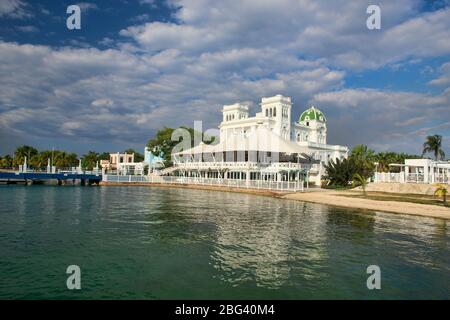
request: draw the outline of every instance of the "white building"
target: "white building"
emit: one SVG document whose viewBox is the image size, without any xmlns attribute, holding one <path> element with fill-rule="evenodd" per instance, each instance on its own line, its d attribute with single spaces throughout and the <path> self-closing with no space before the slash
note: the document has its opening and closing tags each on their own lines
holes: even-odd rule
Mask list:
<svg viewBox="0 0 450 320">
<path fill-rule="evenodd" d="M 446 183 L 450 184 L 450 163 L 445 161 L 436 161 L 429 159 L 406 159 L 404 164 L 391 164 L 390 167 L 400 167 L 400 173 L 394 173 L 390 172 L 386 173 L 375 172 L 375 182 L 387 182 L 410 183 Z"/>
<path fill-rule="evenodd" d="M 296 122 L 291 116 L 292 104 L 291 98 L 278 95 L 272 97 L 262 98 L 260 105 L 261 109 L 255 116 L 249 116 L 249 105 L 241 103 L 222 106 L 223 120 L 219 125 L 220 133 L 220 143 L 213 145 L 201 144 L 195 147 L 172 154 L 175 166 L 166 173 L 175 172 L 180 175 L 187 176 L 198 176 L 212 178 L 248 180 L 297 181 L 304 179 L 319 185 L 323 172 L 323 165 L 333 159 L 348 157 L 348 147 L 327 144 L 327 121 L 323 113 L 315 107 L 311 107 L 303 112 Z"/>
<path fill-rule="evenodd" d="M 121 175 L 142 175 L 144 172 L 145 163 L 141 162 L 134 162 L 134 153 L 117 153 L 110 153 L 110 160 L 101 160 L 100 162 L 102 169 L 104 173 L 109 172 L 109 173 L 114 172 Z"/>
</svg>

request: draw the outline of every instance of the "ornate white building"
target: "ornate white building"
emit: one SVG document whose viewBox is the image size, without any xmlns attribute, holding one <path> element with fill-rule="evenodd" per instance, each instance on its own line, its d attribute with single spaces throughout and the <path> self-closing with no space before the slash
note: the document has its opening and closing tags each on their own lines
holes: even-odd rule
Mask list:
<svg viewBox="0 0 450 320">
<path fill-rule="evenodd" d="M 323 113 L 315 107 L 311 107 L 303 112 L 296 122 L 291 116 L 292 104 L 291 98 L 278 95 L 272 97 L 262 98 L 260 105 L 261 111 L 254 116 L 249 116 L 249 105 L 241 103 L 222 106 L 223 120 L 219 125 L 220 133 L 219 143 L 211 145 L 202 143 L 196 147 L 173 154 L 174 166 L 178 173 L 184 176 L 198 176 L 211 178 L 247 180 L 250 184 L 252 180 L 291 181 L 298 181 L 306 179 L 319 185 L 323 171 L 323 165 L 327 163 L 332 159 L 348 157 L 348 147 L 327 144 L 327 121 Z"/>
</svg>

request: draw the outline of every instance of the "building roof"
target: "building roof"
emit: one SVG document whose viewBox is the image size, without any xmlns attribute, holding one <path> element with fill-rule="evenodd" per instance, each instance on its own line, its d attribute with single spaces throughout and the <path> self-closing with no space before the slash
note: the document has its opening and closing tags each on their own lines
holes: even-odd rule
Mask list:
<svg viewBox="0 0 450 320">
<path fill-rule="evenodd" d="M 292 154 L 298 154 L 307 153 L 307 150 L 303 147 L 293 142 L 284 139 L 264 126 L 259 126 L 255 131 L 249 132 L 246 136 L 230 134 L 217 144 L 215 145 L 209 145 L 202 143 L 199 145 L 189 149 L 174 153 L 174 155 L 180 155 L 193 154 L 218 152 L 235 151 L 257 151 Z"/>
<path fill-rule="evenodd" d="M 318 109 L 313 106 L 312 106 L 306 110 L 300 115 L 299 122 L 309 121 L 310 120 L 318 120 L 316 121 L 326 122 L 326 119 L 323 113 Z"/>
</svg>

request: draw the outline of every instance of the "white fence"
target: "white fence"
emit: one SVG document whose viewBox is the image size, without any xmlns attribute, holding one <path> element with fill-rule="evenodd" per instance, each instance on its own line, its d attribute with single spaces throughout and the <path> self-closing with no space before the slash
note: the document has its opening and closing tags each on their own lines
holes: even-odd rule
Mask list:
<svg viewBox="0 0 450 320">
<path fill-rule="evenodd" d="M 275 181 L 253 180 L 226 179 L 214 178 L 190 177 L 164 176 L 149 176 L 127 175 L 103 175 L 103 181 L 108 182 L 135 183 L 156 183 L 179 184 L 206 185 L 211 186 L 220 186 L 233 188 L 252 189 L 261 189 L 279 191 L 290 191 L 288 192 L 304 191 L 303 181 Z"/>
<path fill-rule="evenodd" d="M 445 183 L 449 184 L 450 180 L 447 175 L 439 174 L 434 174 L 436 175 L 429 174 L 427 181 L 425 182 L 425 178 L 424 174 L 418 173 L 404 174 L 406 173 L 382 173 L 376 172 L 374 182 L 390 182 L 405 183 L 405 182 L 409 183 Z"/>
</svg>

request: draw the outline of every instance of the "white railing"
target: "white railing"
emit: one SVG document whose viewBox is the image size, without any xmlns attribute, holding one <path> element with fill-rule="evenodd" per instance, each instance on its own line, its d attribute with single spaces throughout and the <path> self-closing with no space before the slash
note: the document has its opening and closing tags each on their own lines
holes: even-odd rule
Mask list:
<svg viewBox="0 0 450 320">
<path fill-rule="evenodd" d="M 435 175 L 434 180 L 437 183 L 445 183 L 450 184 L 450 180 L 449 176 L 444 175 L 442 174 L 438 174 L 440 175 Z"/>
<path fill-rule="evenodd" d="M 375 182 L 394 182 L 401 183 L 405 182 L 405 177 L 404 173 L 394 173 L 376 172 L 375 175 Z"/>
<path fill-rule="evenodd" d="M 234 188 L 257 189 L 261 189 L 279 191 L 288 191 L 293 192 L 300 191 L 304 191 L 303 181 L 276 181 L 254 180 L 225 179 L 217 178 L 190 177 L 172 176 L 143 176 L 121 175 L 103 175 L 103 181 L 108 182 L 131 183 L 153 183 L 182 184 L 201 185 L 218 186 Z"/>
<path fill-rule="evenodd" d="M 254 162 L 219 162 L 179 162 L 174 164 L 174 168 L 187 169 L 236 169 L 258 169 L 271 170 L 286 169 L 299 170 L 303 168 L 301 164 L 286 162 L 280 162 L 267 164 L 263 164 Z"/>
<path fill-rule="evenodd" d="M 413 173 L 405 174 L 404 172 L 398 173 L 383 173 L 375 172 L 375 182 L 389 182 L 406 183 L 404 182 L 411 183 L 446 183 L 450 184 L 450 180 L 448 176 L 441 174 L 436 174 L 433 176 L 432 172 L 428 176 L 426 180 L 424 174 L 420 173 Z"/>
</svg>

